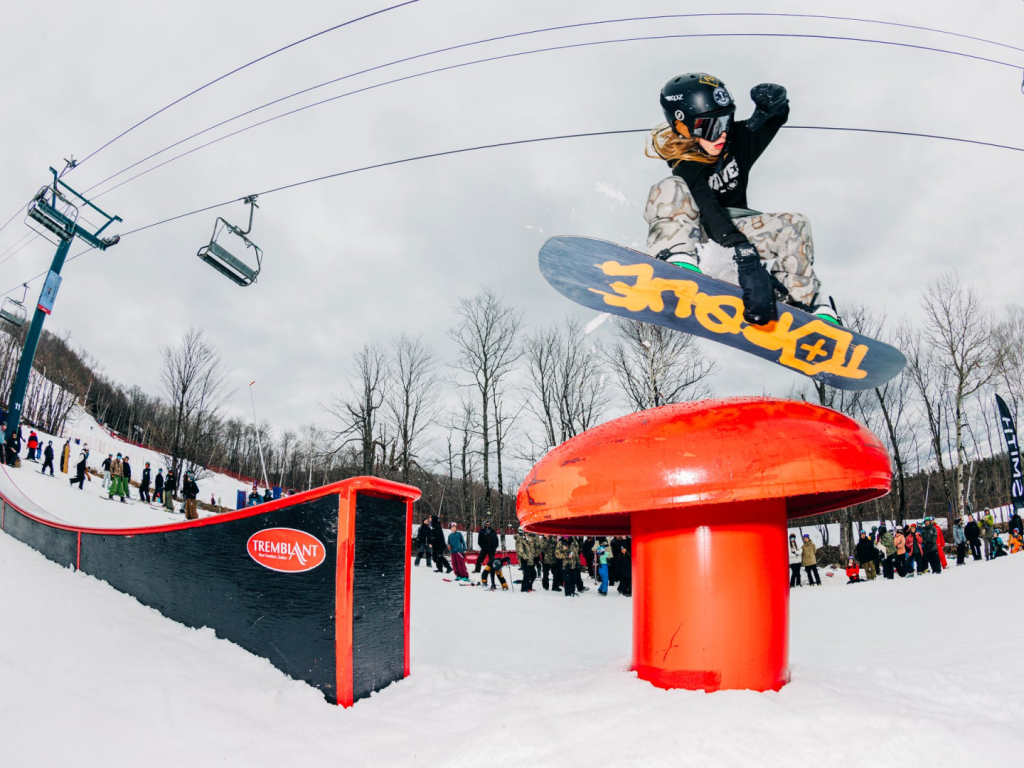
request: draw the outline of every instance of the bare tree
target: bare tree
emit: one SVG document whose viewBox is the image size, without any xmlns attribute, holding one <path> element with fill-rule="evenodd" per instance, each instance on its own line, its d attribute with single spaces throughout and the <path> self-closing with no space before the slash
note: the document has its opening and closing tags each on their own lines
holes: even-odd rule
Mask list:
<svg viewBox="0 0 1024 768">
<path fill-rule="evenodd" d="M 506 305 L 488 288 L 470 299 L 461 299 L 454 310 L 459 319 L 449 331 L 449 336 L 458 344 L 459 354 L 455 367 L 470 376 L 479 398 L 479 407 L 482 468 L 482 480 L 485 494 L 484 503 L 485 516 L 491 513 L 490 457 L 492 444 L 492 422 L 493 402 L 496 386 L 513 368 L 520 355 L 517 342 L 522 325 L 522 314 Z"/>
<path fill-rule="evenodd" d="M 964 511 L 965 482 L 964 469 L 965 465 L 964 428 L 966 416 L 965 403 L 989 381 L 994 372 L 993 327 L 980 295 L 973 287 L 963 285 L 955 273 L 947 271 L 927 286 L 922 302 L 926 315 L 924 335 L 935 351 L 935 360 L 949 382 L 953 413 L 953 437 L 955 456 L 955 478 L 956 490 L 952 518 L 960 516 Z M 949 529 L 952 536 L 952 519 L 949 519 Z"/>
<path fill-rule="evenodd" d="M 635 412 L 667 404 L 706 397 L 710 394 L 709 378 L 716 369 L 716 364 L 706 356 L 693 337 L 658 326 L 632 320 L 615 320 L 616 343 L 609 353 L 609 360 L 631 407 Z"/>
<path fill-rule="evenodd" d="M 324 409 L 341 422 L 341 427 L 332 433 L 335 453 L 353 444 L 357 447 L 362 473 L 368 475 L 374 474 L 377 447 L 381 447 L 379 416 L 390 389 L 390 370 L 386 351 L 379 343 L 367 343 L 352 356 L 352 372 L 354 376 L 347 394 L 336 394 Z"/>
<path fill-rule="evenodd" d="M 574 318 L 568 318 L 561 327 L 555 325 L 535 332 L 526 341 L 524 347 L 528 376 L 526 391 L 528 408 L 540 423 L 542 430 L 544 451 L 559 444 L 595 425 L 607 402 L 607 391 L 600 350 L 588 340 L 580 322 Z"/>
<path fill-rule="evenodd" d="M 1013 305 L 1008 308 L 1005 318 L 997 324 L 994 330 L 994 345 L 998 352 L 995 359 L 995 372 L 999 382 L 1005 387 L 1007 397 L 1015 422 L 1019 422 L 1019 409 L 1024 400 L 1024 307 Z"/>
<path fill-rule="evenodd" d="M 190 328 L 177 346 L 162 348 L 163 367 L 160 375 L 163 392 L 169 404 L 169 419 L 165 427 L 164 444 L 170 448 L 166 459 L 179 477 L 183 467 L 196 473 L 197 477 L 203 476 L 221 429 L 221 412 L 231 393 L 227 388 L 227 372 L 216 349 L 207 341 L 202 330 Z"/>
<path fill-rule="evenodd" d="M 423 434 L 436 421 L 440 382 L 435 356 L 431 347 L 423 342 L 421 338 L 402 333 L 392 343 L 390 366 L 393 374 L 393 385 L 386 402 L 388 419 L 395 434 L 397 454 L 396 461 L 402 482 L 408 483 L 410 478 L 410 467 L 417 457 L 418 444 Z"/>
</svg>

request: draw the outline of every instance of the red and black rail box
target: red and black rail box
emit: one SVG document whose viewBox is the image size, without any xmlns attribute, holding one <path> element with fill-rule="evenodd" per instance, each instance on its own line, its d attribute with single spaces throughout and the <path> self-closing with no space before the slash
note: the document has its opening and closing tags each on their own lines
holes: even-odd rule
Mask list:
<svg viewBox="0 0 1024 768">
<path fill-rule="evenodd" d="M 33 504 L 5 477 L 0 485 L 0 528 L 61 565 L 76 567 L 189 627 L 210 627 L 220 636 L 271 662 L 287 674 L 320 689 L 328 701 L 346 706 L 409 675 L 410 542 L 413 503 L 421 494 L 416 488 L 372 477 L 358 477 L 232 513 L 187 522 L 133 529 L 99 529 L 74 526 Z"/>
</svg>

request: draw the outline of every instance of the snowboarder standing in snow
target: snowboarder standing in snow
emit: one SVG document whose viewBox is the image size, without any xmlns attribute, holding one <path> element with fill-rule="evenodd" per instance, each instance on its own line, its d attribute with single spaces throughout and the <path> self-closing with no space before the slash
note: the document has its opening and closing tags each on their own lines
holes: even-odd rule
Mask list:
<svg viewBox="0 0 1024 768">
<path fill-rule="evenodd" d="M 765 82 L 750 90 L 756 110 L 747 121 L 734 121 L 736 106 L 725 84 L 708 73 L 688 73 L 671 79 L 661 90 L 660 101 L 667 123 L 653 129 L 647 156 L 667 162 L 673 174 L 651 188 L 644 216 L 649 225 L 647 254 L 686 269 L 701 272 L 700 244 L 706 238 L 731 251 L 735 271 L 721 276 L 742 288 L 745 321 L 760 326 L 776 318 L 776 292 L 784 301 L 833 323 L 839 323 L 831 307 L 820 300 L 820 282 L 814 272 L 814 253 L 809 219 L 798 213 L 765 214 L 749 209 L 746 194 L 750 169 L 789 118 L 789 101 L 785 87 Z M 762 261 L 776 260 L 770 274 Z"/>
<path fill-rule="evenodd" d="M 963 565 L 965 561 L 967 544 L 966 536 L 962 524 L 962 519 L 958 518 L 955 522 L 953 531 L 954 543 L 956 547 L 957 565 Z"/>
<path fill-rule="evenodd" d="M 524 528 L 520 527 L 515 536 L 515 546 L 520 568 L 522 572 L 521 592 L 533 592 L 533 583 L 536 578 L 536 569 L 535 564 L 537 555 L 536 544 L 532 535 L 526 533 Z"/>
<path fill-rule="evenodd" d="M 199 488 L 191 471 L 187 471 L 185 475 L 185 480 L 182 487 L 182 491 L 185 502 L 185 513 L 186 519 L 191 520 L 198 519 L 197 506 L 197 500 L 199 492 Z"/>
<path fill-rule="evenodd" d="M 450 574 L 453 570 L 445 557 L 447 546 L 444 533 L 437 515 L 432 515 L 430 519 L 430 544 L 437 573 L 442 573 L 446 572 Z"/>
<path fill-rule="evenodd" d="M 54 451 L 52 445 L 52 441 L 47 441 L 47 445 L 43 451 L 44 462 L 41 471 L 44 475 L 47 469 L 48 467 L 52 478 L 54 475 Z"/>
<path fill-rule="evenodd" d="M 145 502 L 148 504 L 150 501 L 150 496 L 149 491 L 151 479 L 151 472 L 150 463 L 146 462 L 140 478 L 139 495 L 140 500 Z"/>
<path fill-rule="evenodd" d="M 153 501 L 159 504 L 163 504 L 164 476 L 163 478 L 162 469 L 159 469 L 154 482 L 154 486 Z"/>
<path fill-rule="evenodd" d="M 417 554 L 414 565 L 419 566 L 421 559 L 425 556 L 428 569 L 432 566 L 432 557 L 430 543 L 430 517 L 425 517 L 417 531 L 416 543 L 417 541 Z"/>
<path fill-rule="evenodd" d="M 457 523 L 453 522 L 449 526 L 450 532 L 447 540 L 451 555 L 451 561 L 455 576 L 457 581 L 469 581 L 469 576 L 465 561 L 466 543 L 465 538 L 462 533 L 458 531 Z"/>
<path fill-rule="evenodd" d="M 86 461 L 86 457 L 83 451 L 80 455 L 79 461 L 76 466 L 76 475 L 70 479 L 70 485 L 78 484 L 79 490 L 83 489 L 84 482 L 87 476 Z"/>
<path fill-rule="evenodd" d="M 895 547 L 895 566 L 898 574 L 902 579 L 906 574 L 906 551 L 907 543 L 906 538 L 902 530 L 897 527 L 893 539 L 893 543 Z"/>
<path fill-rule="evenodd" d="M 480 549 L 480 554 L 475 566 L 475 572 L 479 572 L 486 562 L 495 556 L 499 545 L 499 540 L 496 532 L 491 525 L 490 520 L 486 520 L 478 535 L 478 542 Z"/>
<path fill-rule="evenodd" d="M 106 488 L 111 484 L 111 467 L 113 460 L 113 454 L 108 454 L 108 457 L 102 462 L 101 467 L 103 473 L 103 477 L 101 487 Z"/>
<path fill-rule="evenodd" d="M 34 462 L 37 460 L 37 453 L 40 444 L 38 436 L 35 430 L 31 430 L 28 438 L 27 445 L 28 450 L 27 459 Z"/>
<path fill-rule="evenodd" d="M 125 493 L 123 489 L 123 465 L 121 453 L 117 453 L 116 457 L 110 464 L 110 484 L 108 488 L 108 498 L 112 500 L 114 495 L 118 495 L 121 503 L 127 503 L 125 500 Z"/>
<path fill-rule="evenodd" d="M 164 487 L 164 502 L 165 508 L 172 512 L 174 511 L 174 493 L 176 489 L 177 479 L 173 467 L 170 467 L 166 473 Z"/>
<path fill-rule="evenodd" d="M 576 587 L 575 570 L 579 568 L 579 551 L 573 539 L 568 536 L 563 536 L 556 542 L 555 556 L 560 561 L 563 581 L 564 596 L 569 597 L 576 595 Z"/>
</svg>

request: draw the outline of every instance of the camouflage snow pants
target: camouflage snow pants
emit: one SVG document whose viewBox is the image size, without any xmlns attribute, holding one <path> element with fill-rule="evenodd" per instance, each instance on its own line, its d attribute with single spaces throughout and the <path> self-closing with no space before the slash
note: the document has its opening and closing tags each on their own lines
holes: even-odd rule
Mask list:
<svg viewBox="0 0 1024 768">
<path fill-rule="evenodd" d="M 763 260 L 776 260 L 770 271 L 787 290 L 791 299 L 806 305 L 813 305 L 821 284 L 813 270 L 814 256 L 810 221 L 799 213 L 760 213 L 732 219 L 733 224 L 757 249 Z M 685 182 L 680 177 L 672 176 L 653 186 L 649 195 L 644 216 L 649 225 L 647 252 L 651 257 L 670 247 L 673 251 L 673 261 L 682 260 L 701 265 L 700 245 L 708 240 L 700 225 L 698 207 Z M 718 272 L 703 269 L 711 276 L 736 284 L 738 280 L 734 263 Z"/>
</svg>

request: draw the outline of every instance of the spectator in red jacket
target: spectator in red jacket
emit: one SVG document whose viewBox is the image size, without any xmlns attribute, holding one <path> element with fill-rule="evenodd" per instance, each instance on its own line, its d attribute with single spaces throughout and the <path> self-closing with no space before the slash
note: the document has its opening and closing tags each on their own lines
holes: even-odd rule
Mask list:
<svg viewBox="0 0 1024 768">
<path fill-rule="evenodd" d="M 861 581 L 859 574 L 860 568 L 855 558 L 851 556 L 848 560 L 848 564 L 846 569 L 846 573 L 848 577 L 848 584 L 857 583 Z"/>
</svg>

